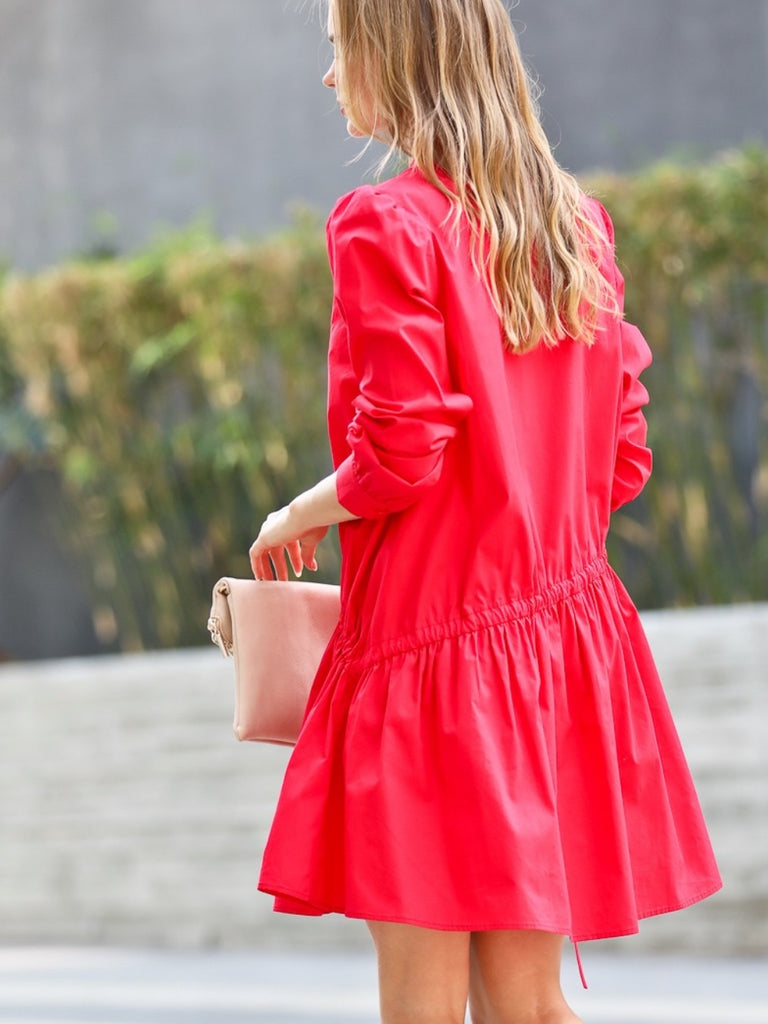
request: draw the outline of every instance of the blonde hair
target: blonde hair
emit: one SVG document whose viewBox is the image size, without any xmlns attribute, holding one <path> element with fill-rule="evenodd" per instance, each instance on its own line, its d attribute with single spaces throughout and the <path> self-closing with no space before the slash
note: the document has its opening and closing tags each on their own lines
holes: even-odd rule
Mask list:
<svg viewBox="0 0 768 1024">
<path fill-rule="evenodd" d="M 347 115 L 362 124 L 361 103 L 371 104 L 391 146 L 387 157 L 400 150 L 410 157 L 428 180 L 452 200 L 457 223 L 465 213 L 473 233 L 472 254 L 477 271 L 484 273 L 510 349 L 523 353 L 542 343 L 553 347 L 565 335 L 591 344 L 601 311 L 618 313 L 615 295 L 600 270 L 600 251 L 608 240 L 601 227 L 589 218 L 579 184 L 557 164 L 543 129 L 513 27 L 501 0 L 330 0 Z M 450 178 L 450 188 L 438 174 L 438 168 Z"/>
</svg>

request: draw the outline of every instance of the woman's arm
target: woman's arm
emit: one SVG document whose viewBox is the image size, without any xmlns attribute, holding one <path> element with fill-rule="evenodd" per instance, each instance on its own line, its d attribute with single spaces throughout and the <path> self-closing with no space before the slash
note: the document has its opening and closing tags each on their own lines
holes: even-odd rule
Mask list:
<svg viewBox="0 0 768 1024">
<path fill-rule="evenodd" d="M 287 506 L 270 514 L 262 525 L 257 538 L 249 550 L 250 561 L 255 578 L 261 580 L 277 579 L 288 580 L 288 561 L 297 575 L 301 575 L 304 566 L 311 570 L 318 568 L 315 558 L 317 545 L 327 532 L 329 525 L 359 518 L 341 505 L 337 498 L 336 477 L 335 473 L 322 480 L 312 488 L 293 499 Z"/>
<path fill-rule="evenodd" d="M 473 407 L 471 398 L 455 389 L 449 364 L 443 314 L 435 303 L 440 290 L 431 228 L 367 185 L 342 200 L 329 221 L 328 238 L 335 299 L 344 314 L 350 364 L 357 386 L 346 437 L 349 454 L 337 467 L 337 472 L 268 517 L 249 553 L 255 577 L 265 579 L 288 577 L 288 561 L 298 575 L 304 565 L 313 570 L 315 548 L 330 524 L 360 518 L 375 518 L 402 512 L 441 477 L 444 451 Z"/>
</svg>

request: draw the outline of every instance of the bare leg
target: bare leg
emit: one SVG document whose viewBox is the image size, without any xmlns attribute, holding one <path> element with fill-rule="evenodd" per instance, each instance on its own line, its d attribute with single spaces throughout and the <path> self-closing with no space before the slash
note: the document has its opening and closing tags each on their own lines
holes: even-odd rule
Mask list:
<svg viewBox="0 0 768 1024">
<path fill-rule="evenodd" d="M 393 923 L 367 922 L 377 950 L 381 1014 L 382 1024 L 464 1024 L 468 994 L 470 933 L 441 931 Z"/>
<path fill-rule="evenodd" d="M 536 931 L 489 931 L 472 933 L 470 955 L 470 1003 L 472 1024 L 581 1024 L 580 1020 L 567 1005 L 560 986 L 560 970 L 563 942 L 562 936 Z"/>
</svg>

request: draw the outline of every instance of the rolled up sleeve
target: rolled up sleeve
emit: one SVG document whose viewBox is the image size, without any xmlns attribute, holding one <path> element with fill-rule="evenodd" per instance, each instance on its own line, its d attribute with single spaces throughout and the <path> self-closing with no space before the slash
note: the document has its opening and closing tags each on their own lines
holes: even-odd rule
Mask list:
<svg viewBox="0 0 768 1024">
<path fill-rule="evenodd" d="M 440 479 L 446 446 L 451 442 L 473 405 L 470 398 L 453 387 L 443 318 L 438 305 L 439 287 L 433 240 L 429 228 L 412 213 L 399 209 L 391 199 L 368 187 L 356 191 L 336 208 L 328 224 L 329 252 L 334 281 L 334 296 L 343 316 L 348 336 L 349 356 L 357 387 L 353 417 L 347 429 L 348 456 L 337 468 L 337 492 L 340 503 L 357 516 L 371 518 L 405 510 Z"/>
<path fill-rule="evenodd" d="M 648 392 L 639 379 L 640 374 L 652 363 L 650 350 L 640 331 L 634 325 L 624 322 L 621 326 L 623 373 L 622 380 L 622 393 L 617 451 L 611 497 L 611 511 L 615 510 L 637 497 L 650 477 L 652 469 L 652 453 L 647 444 L 647 425 L 643 410 L 649 399 Z"/>
<path fill-rule="evenodd" d="M 652 469 L 652 451 L 647 445 L 647 424 L 643 410 L 649 399 L 648 391 L 638 378 L 652 362 L 651 350 L 639 329 L 622 319 L 618 325 L 621 349 L 622 376 L 616 457 L 611 492 L 611 511 L 615 511 L 638 496 L 649 479 Z M 611 220 L 604 208 L 599 206 L 611 245 L 611 259 L 617 300 L 623 318 L 625 288 L 624 279 L 612 256 L 614 232 Z"/>
</svg>

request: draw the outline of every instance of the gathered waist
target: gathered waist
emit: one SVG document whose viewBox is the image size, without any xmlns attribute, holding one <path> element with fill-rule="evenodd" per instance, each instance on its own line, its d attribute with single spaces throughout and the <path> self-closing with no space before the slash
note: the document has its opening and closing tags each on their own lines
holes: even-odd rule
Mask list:
<svg viewBox="0 0 768 1024">
<path fill-rule="evenodd" d="M 345 627 L 343 616 L 337 636 L 337 652 L 359 668 L 363 668 L 391 657 L 446 640 L 492 627 L 533 617 L 581 592 L 609 571 L 607 555 L 603 552 L 570 575 L 550 584 L 536 593 L 507 602 L 470 611 L 453 619 L 425 624 L 412 632 L 371 642 Z"/>
</svg>

